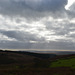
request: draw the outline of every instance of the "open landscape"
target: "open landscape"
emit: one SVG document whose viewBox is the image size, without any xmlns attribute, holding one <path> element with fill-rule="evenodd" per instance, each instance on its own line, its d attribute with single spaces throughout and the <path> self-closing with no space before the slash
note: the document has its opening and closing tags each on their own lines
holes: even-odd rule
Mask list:
<svg viewBox="0 0 75 75">
<path fill-rule="evenodd" d="M 45 53 L 37 53 L 29 52 L 23 51 L 25 52 L 19 51 L 10 51 L 4 50 L 6 51 L 0 50 L 0 75 L 74 75 L 75 73 L 75 54 L 59 55 L 50 53 L 52 54 L 47 53 L 49 54 Z"/>
<path fill-rule="evenodd" d="M 75 0 L 0 0 L 0 75 L 75 75 Z"/>
</svg>

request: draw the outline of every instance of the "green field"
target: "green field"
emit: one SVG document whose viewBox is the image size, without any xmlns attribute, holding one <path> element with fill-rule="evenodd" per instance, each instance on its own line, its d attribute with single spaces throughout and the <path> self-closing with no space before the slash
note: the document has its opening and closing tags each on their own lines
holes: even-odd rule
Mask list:
<svg viewBox="0 0 75 75">
<path fill-rule="evenodd" d="M 68 58 L 64 59 L 66 58 L 63 59 L 59 59 L 55 61 L 50 64 L 50 67 L 68 67 L 75 68 L 75 57 L 72 57 Z"/>
</svg>

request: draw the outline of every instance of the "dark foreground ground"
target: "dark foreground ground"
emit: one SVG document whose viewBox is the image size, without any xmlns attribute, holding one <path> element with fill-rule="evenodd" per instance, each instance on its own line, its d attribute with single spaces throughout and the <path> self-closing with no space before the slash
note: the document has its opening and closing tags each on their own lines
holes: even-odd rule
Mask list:
<svg viewBox="0 0 75 75">
<path fill-rule="evenodd" d="M 68 55 L 64 55 L 48 54 L 41 54 L 35 53 L 25 52 L 21 52 L 5 51 L 0 51 L 0 75 L 75 75 L 75 56 L 74 54 Z"/>
</svg>

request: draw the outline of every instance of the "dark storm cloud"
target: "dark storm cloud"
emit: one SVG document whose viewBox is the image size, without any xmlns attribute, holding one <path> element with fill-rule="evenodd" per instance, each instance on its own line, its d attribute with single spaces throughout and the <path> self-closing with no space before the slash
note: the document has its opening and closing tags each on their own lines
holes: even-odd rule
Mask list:
<svg viewBox="0 0 75 75">
<path fill-rule="evenodd" d="M 61 42 L 62 41 L 58 42 L 54 42 L 52 41 L 49 43 L 34 43 L 36 44 L 32 43 L 27 43 L 19 42 L 11 41 L 13 42 L 9 41 L 4 41 L 6 42 L 0 42 L 0 48 L 5 49 L 9 49 L 7 48 L 12 49 L 52 49 L 53 50 L 54 49 L 59 50 L 57 49 L 62 50 L 74 50 L 75 48 L 75 43 L 71 42 L 63 42 L 65 41 Z"/>
<path fill-rule="evenodd" d="M 27 43 L 31 41 L 36 41 L 34 42 L 39 41 L 41 41 L 39 42 L 44 41 L 46 40 L 44 38 L 40 39 L 34 34 L 31 34 L 27 32 L 17 31 L 10 31 L 0 30 L 0 33 L 8 37 L 9 38 L 13 38 L 19 41 L 23 42 L 27 42 Z"/>
<path fill-rule="evenodd" d="M 5 49 L 30 49 L 33 45 L 33 43 L 26 43 L 20 42 L 16 41 L 18 42 L 14 41 L 2 41 L 4 42 L 0 42 L 0 48 Z"/>
<path fill-rule="evenodd" d="M 46 16 L 51 14 L 48 14 L 52 12 L 53 13 L 62 11 L 66 11 L 65 10 L 64 6 L 67 4 L 67 0 L 35 0 L 37 1 L 31 0 L 0 0 L 0 12 L 1 14 L 9 16 L 9 17 L 12 16 L 17 17 L 15 16 L 29 17 L 34 17 L 32 18 L 37 17 L 35 18 L 40 17 Z M 57 14 L 59 14 L 58 12 Z"/>
<path fill-rule="evenodd" d="M 41 11 L 49 11 L 49 12 L 53 10 L 53 11 L 57 11 L 63 9 L 65 8 L 63 7 L 67 4 L 67 0 L 61 0 L 63 1 L 59 0 L 40 0 L 42 1 L 36 0 L 36 5 L 34 1 L 31 2 L 30 0 L 27 2 L 30 2 L 28 5 L 34 10 L 43 12 Z"/>
<path fill-rule="evenodd" d="M 75 44 L 74 43 L 70 41 L 71 42 L 64 42 L 66 41 L 60 42 L 62 41 L 57 42 L 53 41 L 48 42 L 50 43 L 39 43 L 33 44 L 31 48 L 34 49 L 50 49 L 54 50 L 52 49 L 59 50 L 57 49 L 62 50 L 74 50 L 75 48 Z"/>
</svg>

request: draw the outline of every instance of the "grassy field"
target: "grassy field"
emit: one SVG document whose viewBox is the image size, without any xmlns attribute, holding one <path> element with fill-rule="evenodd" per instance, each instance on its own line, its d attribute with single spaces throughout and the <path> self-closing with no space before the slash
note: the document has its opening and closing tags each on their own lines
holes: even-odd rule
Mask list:
<svg viewBox="0 0 75 75">
<path fill-rule="evenodd" d="M 50 64 L 50 67 L 68 67 L 75 68 L 75 56 L 68 58 L 64 59 L 66 58 L 60 59 L 59 59 L 55 61 Z"/>
</svg>

